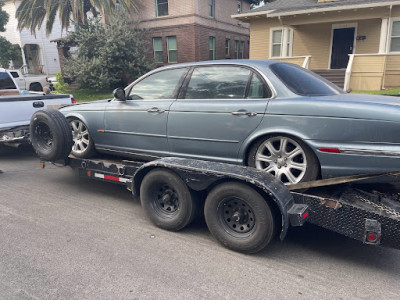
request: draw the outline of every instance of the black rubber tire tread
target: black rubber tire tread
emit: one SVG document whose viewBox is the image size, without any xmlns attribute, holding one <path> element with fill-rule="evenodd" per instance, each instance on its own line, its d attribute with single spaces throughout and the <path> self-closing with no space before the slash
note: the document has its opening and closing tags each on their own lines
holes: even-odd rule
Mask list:
<svg viewBox="0 0 400 300">
<path fill-rule="evenodd" d="M 44 110 L 38 111 L 32 116 L 30 126 L 30 137 L 32 145 L 36 153 L 42 160 L 49 161 L 65 160 L 71 151 L 72 145 L 72 132 L 68 122 L 62 113 L 57 110 L 48 109 L 50 110 Z M 52 145 L 47 149 L 41 146 L 39 133 L 36 130 L 37 126 L 42 123 L 48 126 L 53 138 Z"/>
<path fill-rule="evenodd" d="M 198 203 L 192 197 L 192 195 L 189 189 L 181 178 L 171 170 L 159 168 L 150 171 L 149 173 L 145 175 L 140 187 L 140 198 L 142 207 L 152 222 L 157 226 L 164 229 L 172 231 L 178 231 L 184 228 L 194 220 L 198 214 Z M 154 202 L 159 186 L 163 184 L 167 184 L 173 188 L 178 196 L 179 202 L 179 207 L 177 213 L 174 215 L 163 214 L 162 212 L 156 210 L 154 206 Z"/>
<path fill-rule="evenodd" d="M 316 180 L 319 176 L 320 171 L 319 170 L 319 166 L 318 159 L 312 151 L 304 142 L 297 138 L 291 136 L 283 135 L 274 135 L 262 138 L 252 146 L 249 152 L 248 160 L 247 161 L 247 165 L 251 167 L 256 167 L 255 160 L 255 156 L 258 149 L 266 140 L 270 138 L 279 136 L 286 137 L 292 139 L 298 143 L 304 151 L 306 156 L 307 162 L 307 169 L 305 174 L 299 182 L 304 182 Z"/>
<path fill-rule="evenodd" d="M 244 253 L 255 253 L 260 251 L 266 247 L 273 238 L 276 231 L 274 216 L 266 200 L 254 189 L 242 183 L 236 182 L 226 182 L 215 187 L 208 195 L 205 203 L 204 210 L 205 219 L 210 232 L 222 245 L 232 250 Z M 239 198 L 252 208 L 255 218 L 255 222 L 254 229 L 250 232 L 245 234 L 233 232 L 222 223 L 223 222 L 218 215 L 218 208 L 222 201 L 231 197 Z"/>
<path fill-rule="evenodd" d="M 30 92 L 31 91 L 35 91 L 39 92 L 43 91 L 43 88 L 41 84 L 37 82 L 33 83 L 31 83 L 29 87 Z"/>
<path fill-rule="evenodd" d="M 72 150 L 71 152 L 75 157 L 82 158 L 89 158 L 95 155 L 96 153 L 96 152 L 93 140 L 89 132 L 89 145 L 87 149 L 84 152 L 80 153 L 76 153 Z M 84 124 L 88 131 L 90 131 L 89 130 L 86 124 L 81 120 L 77 118 L 68 118 L 69 125 L 71 130 L 71 134 L 72 134 L 72 130 L 71 127 L 70 122 L 74 120 L 78 120 Z M 73 142 L 72 145 L 74 144 Z M 72 146 L 70 147 L 72 148 Z"/>
</svg>

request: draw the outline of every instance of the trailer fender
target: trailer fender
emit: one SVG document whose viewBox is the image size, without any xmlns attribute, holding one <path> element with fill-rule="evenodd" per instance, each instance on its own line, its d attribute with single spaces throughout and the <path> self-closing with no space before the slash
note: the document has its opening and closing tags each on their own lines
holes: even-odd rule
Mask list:
<svg viewBox="0 0 400 300">
<path fill-rule="evenodd" d="M 153 169 L 158 168 L 164 168 L 172 170 L 179 175 L 189 188 L 196 191 L 203 191 L 208 189 L 216 184 L 229 180 L 235 180 L 240 181 L 252 186 L 266 198 L 268 198 L 275 202 L 282 216 L 282 229 L 280 235 L 281 241 L 285 238 L 289 225 L 289 218 L 288 211 L 294 204 L 293 198 L 287 187 L 280 181 L 268 173 L 253 168 L 237 165 L 182 158 L 163 158 L 143 164 L 135 173 L 132 179 L 132 184 L 131 188 L 133 193 L 139 196 L 140 187 L 142 180 L 147 173 Z"/>
</svg>

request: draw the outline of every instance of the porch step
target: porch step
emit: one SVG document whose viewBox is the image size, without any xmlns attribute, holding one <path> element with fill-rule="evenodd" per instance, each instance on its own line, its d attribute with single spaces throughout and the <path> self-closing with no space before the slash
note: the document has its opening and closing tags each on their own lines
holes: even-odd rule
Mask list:
<svg viewBox="0 0 400 300">
<path fill-rule="evenodd" d="M 341 88 L 344 88 L 345 72 L 347 71 L 344 69 L 336 69 L 334 70 L 313 70 L 313 72 L 321 76 L 330 81 L 336 85 Z"/>
</svg>

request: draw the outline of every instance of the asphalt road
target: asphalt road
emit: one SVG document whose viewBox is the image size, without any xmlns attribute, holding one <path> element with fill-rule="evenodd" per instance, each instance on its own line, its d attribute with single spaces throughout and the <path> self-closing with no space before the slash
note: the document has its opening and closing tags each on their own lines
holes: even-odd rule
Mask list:
<svg viewBox="0 0 400 300">
<path fill-rule="evenodd" d="M 29 151 L 15 151 L 11 154 L 0 157 L 0 255 L 0 299 L 400 299 L 400 251 L 378 247 L 367 246 L 334 233 L 310 225 L 290 230 L 287 239 L 283 242 L 276 240 L 264 251 L 256 255 L 244 255 L 225 249 L 217 243 L 209 233 L 204 222 L 199 220 L 188 228 L 178 233 L 164 231 L 153 226 L 143 213 L 138 200 L 133 198 L 129 191 L 120 186 L 78 178 L 70 168 L 50 166 L 40 170 L 38 159 Z"/>
</svg>

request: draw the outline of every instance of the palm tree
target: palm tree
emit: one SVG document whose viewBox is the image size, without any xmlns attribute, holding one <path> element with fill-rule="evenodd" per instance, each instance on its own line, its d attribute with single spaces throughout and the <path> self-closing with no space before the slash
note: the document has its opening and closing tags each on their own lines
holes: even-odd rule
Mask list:
<svg viewBox="0 0 400 300">
<path fill-rule="evenodd" d="M 16 12 L 16 17 L 18 21 L 18 29 L 21 30 L 25 28 L 29 29 L 33 35 L 36 29 L 40 29 L 43 22 L 46 18 L 46 33 L 50 34 L 52 30 L 55 19 L 58 13 L 60 21 L 61 21 L 62 29 L 67 29 L 72 21 L 78 24 L 87 24 L 88 13 L 90 12 L 96 17 L 100 12 L 103 16 L 109 14 L 112 10 L 118 6 L 122 9 L 127 10 L 133 9 L 137 11 L 136 0 L 22 0 L 21 3 Z"/>
</svg>

